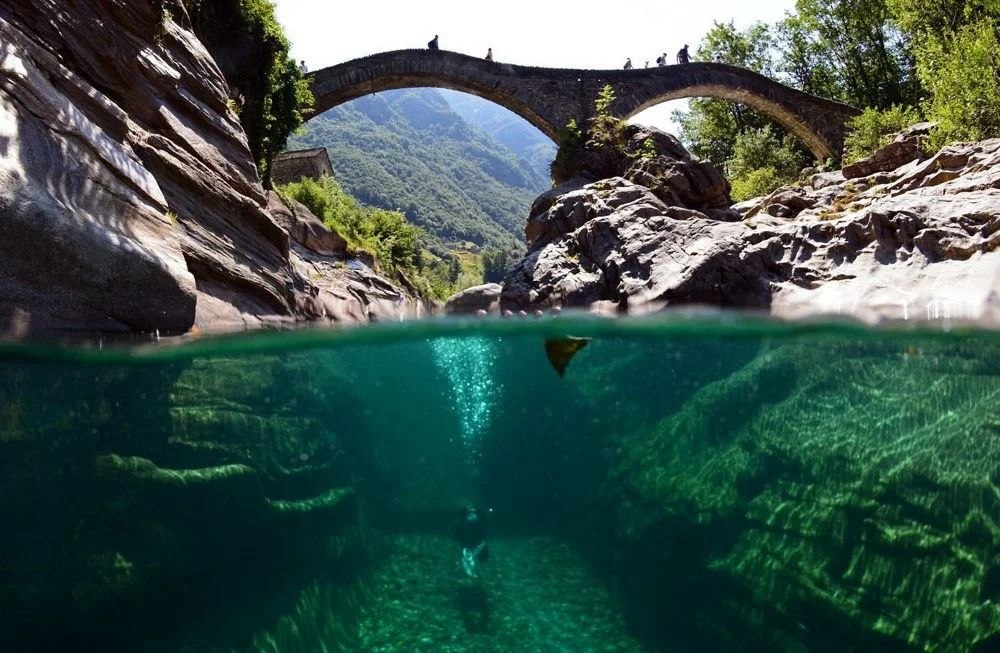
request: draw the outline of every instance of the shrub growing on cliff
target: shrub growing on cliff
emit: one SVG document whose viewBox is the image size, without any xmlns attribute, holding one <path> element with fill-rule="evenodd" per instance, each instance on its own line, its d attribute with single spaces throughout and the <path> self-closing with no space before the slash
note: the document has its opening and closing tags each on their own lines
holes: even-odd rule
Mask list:
<svg viewBox="0 0 1000 653">
<path fill-rule="evenodd" d="M 611 107 L 616 99 L 612 85 L 605 85 L 595 100 L 595 114 L 587 122 L 586 129 L 581 129 L 575 120 L 571 120 L 561 132 L 559 140 L 559 149 L 551 167 L 552 178 L 555 183 L 560 183 L 580 172 L 579 159 L 584 149 L 595 150 L 610 158 L 622 158 L 626 156 L 626 121 L 611 114 Z"/>
<path fill-rule="evenodd" d="M 844 163 L 849 164 L 870 156 L 877 150 L 889 143 L 894 134 L 921 120 L 918 110 L 908 107 L 894 106 L 884 110 L 866 108 L 862 114 L 848 121 L 848 131 L 844 144 Z"/>
<path fill-rule="evenodd" d="M 476 254 L 461 251 L 457 254 L 449 252 L 433 253 L 424 249 L 424 233 L 422 229 L 409 223 L 403 213 L 364 206 L 343 190 L 335 180 L 325 176 L 318 181 L 306 178 L 277 188 L 278 194 L 298 201 L 323 220 L 326 225 L 344 237 L 351 249 L 363 249 L 370 252 L 389 276 L 403 275 L 421 296 L 442 300 L 454 293 L 482 282 L 482 264 Z"/>
<path fill-rule="evenodd" d="M 802 152 L 793 136 L 786 134 L 781 136 L 769 125 L 756 129 L 749 129 L 738 134 L 733 147 L 733 152 L 726 164 L 725 170 L 732 187 L 731 195 L 736 202 L 768 194 L 777 188 L 796 179 L 801 169 L 810 163 L 810 157 Z"/>
<path fill-rule="evenodd" d="M 585 141 L 583 131 L 579 126 L 575 119 L 571 119 L 560 131 L 558 139 L 559 147 L 550 168 L 552 180 L 557 183 L 572 176 L 576 169 L 576 160 Z"/>
<path fill-rule="evenodd" d="M 239 109 L 240 120 L 247 135 L 250 148 L 266 186 L 270 184 L 270 162 L 284 149 L 288 136 L 302 124 L 302 113 L 312 108 L 314 102 L 307 83 L 295 62 L 289 56 L 289 43 L 280 24 L 276 20 L 273 3 L 268 0 L 187 0 L 186 4 L 196 33 L 219 65 L 230 87 Z"/>
<path fill-rule="evenodd" d="M 420 264 L 421 250 L 420 243 L 422 231 L 417 227 L 408 223 L 402 213 L 362 206 L 352 197 L 343 191 L 334 179 L 325 177 L 318 181 L 306 178 L 278 188 L 280 193 L 301 203 L 307 207 L 329 227 L 344 237 L 352 247 L 363 248 L 372 253 L 387 271 L 408 270 L 415 268 Z"/>
</svg>

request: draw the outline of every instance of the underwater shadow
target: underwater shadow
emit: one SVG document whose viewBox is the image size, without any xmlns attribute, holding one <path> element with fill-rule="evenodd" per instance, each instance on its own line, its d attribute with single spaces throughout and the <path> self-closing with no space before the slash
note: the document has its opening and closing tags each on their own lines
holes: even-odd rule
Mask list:
<svg viewBox="0 0 1000 653">
<path fill-rule="evenodd" d="M 456 589 L 455 598 L 455 603 L 460 613 L 463 625 L 467 632 L 481 634 L 489 631 L 492 613 L 492 606 L 489 594 L 484 586 L 477 584 L 463 584 Z"/>
</svg>

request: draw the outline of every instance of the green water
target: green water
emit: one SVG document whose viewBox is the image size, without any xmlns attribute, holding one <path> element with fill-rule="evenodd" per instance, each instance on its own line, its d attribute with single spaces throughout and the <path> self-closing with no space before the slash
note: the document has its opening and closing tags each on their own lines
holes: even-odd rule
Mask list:
<svg viewBox="0 0 1000 653">
<path fill-rule="evenodd" d="M 346 330 L 277 333 L 128 347 L 0 345 L 0 650 L 493 652 L 788 651 L 999 651 L 1000 629 L 1000 333 L 965 330 L 872 330 L 849 324 L 784 324 L 728 315 L 690 315 L 648 320 L 441 321 Z M 489 554 L 471 577 L 463 571 L 456 530 L 467 504 L 480 506 Z M 544 343 L 570 336 L 591 338 L 560 378 L 546 356 Z"/>
</svg>

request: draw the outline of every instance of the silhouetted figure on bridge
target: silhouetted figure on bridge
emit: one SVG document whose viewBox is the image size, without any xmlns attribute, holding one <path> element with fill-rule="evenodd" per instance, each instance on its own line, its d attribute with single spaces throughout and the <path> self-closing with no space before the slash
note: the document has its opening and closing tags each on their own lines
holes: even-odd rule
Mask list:
<svg viewBox="0 0 1000 653">
<path fill-rule="evenodd" d="M 307 65 L 305 61 L 306 60 L 301 60 L 299 68 L 300 74 L 305 75 L 309 72 Z"/>
<path fill-rule="evenodd" d="M 664 67 L 666 64 L 667 59 L 666 54 L 665 52 L 655 60 L 658 67 Z"/>
<path fill-rule="evenodd" d="M 490 47 L 485 57 L 486 62 L 487 61 L 493 61 L 493 57 L 492 48 Z"/>
<path fill-rule="evenodd" d="M 629 70 L 633 68 L 633 65 L 630 58 L 627 58 L 624 67 L 625 70 Z"/>
<path fill-rule="evenodd" d="M 435 35 L 435 36 L 427 45 L 428 48 L 434 50 L 439 50 L 438 35 Z"/>
<path fill-rule="evenodd" d="M 677 54 L 677 64 L 686 64 L 690 63 L 690 57 L 688 51 L 688 46 L 686 43 L 681 50 Z"/>
</svg>

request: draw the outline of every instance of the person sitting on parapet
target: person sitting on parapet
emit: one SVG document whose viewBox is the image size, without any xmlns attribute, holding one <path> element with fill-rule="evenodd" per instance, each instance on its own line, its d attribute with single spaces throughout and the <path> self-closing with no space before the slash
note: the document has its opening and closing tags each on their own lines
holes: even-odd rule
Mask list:
<svg viewBox="0 0 1000 653">
<path fill-rule="evenodd" d="M 690 63 L 690 57 L 688 51 L 688 46 L 686 43 L 681 50 L 677 54 L 677 64 L 686 64 Z"/>
<path fill-rule="evenodd" d="M 633 66 L 630 58 L 627 58 L 624 67 L 625 71 L 633 68 Z"/>
<path fill-rule="evenodd" d="M 485 57 L 486 62 L 487 61 L 493 61 L 493 57 L 492 48 L 490 47 Z"/>
<path fill-rule="evenodd" d="M 428 49 L 437 50 L 439 49 L 438 39 L 438 35 L 434 35 L 436 36 L 427 44 Z"/>
<path fill-rule="evenodd" d="M 305 75 L 309 72 L 305 60 L 301 60 L 299 68 L 300 74 Z"/>
<path fill-rule="evenodd" d="M 665 51 L 661 56 L 656 59 L 657 66 L 660 67 L 664 67 L 666 64 L 667 59 Z"/>
</svg>

